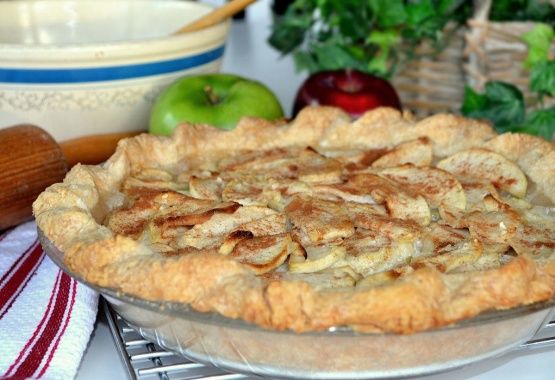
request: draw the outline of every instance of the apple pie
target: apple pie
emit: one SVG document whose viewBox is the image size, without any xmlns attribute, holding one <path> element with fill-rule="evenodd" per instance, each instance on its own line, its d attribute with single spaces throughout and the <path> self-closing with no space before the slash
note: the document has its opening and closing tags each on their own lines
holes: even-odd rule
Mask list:
<svg viewBox="0 0 555 380">
<path fill-rule="evenodd" d="M 354 121 L 338 109 L 327 107 L 307 107 L 291 122 L 274 123 L 245 117 L 233 131 L 222 131 L 206 125 L 183 125 L 170 137 L 143 135 L 121 141 L 115 154 L 102 166 L 74 166 L 62 183 L 51 186 L 35 201 L 34 210 L 39 229 L 65 254 L 66 267 L 87 281 L 150 300 L 185 303 L 201 312 L 214 312 L 271 329 L 305 332 L 343 325 L 364 331 L 407 333 L 448 325 L 488 310 L 509 308 L 551 299 L 555 291 L 555 149 L 551 142 L 524 134 L 496 134 L 487 123 L 443 113 L 417 121 L 409 114 L 386 108 L 372 110 Z"/>
</svg>

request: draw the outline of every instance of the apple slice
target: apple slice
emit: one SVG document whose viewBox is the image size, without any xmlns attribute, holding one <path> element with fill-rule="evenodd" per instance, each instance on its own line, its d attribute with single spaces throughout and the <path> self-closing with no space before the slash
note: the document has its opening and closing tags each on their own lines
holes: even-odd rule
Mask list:
<svg viewBox="0 0 555 380">
<path fill-rule="evenodd" d="M 416 166 L 427 166 L 431 165 L 433 156 L 432 146 L 429 139 L 425 137 L 422 137 L 415 140 L 408 141 L 400 144 L 390 151 L 386 153 L 372 163 L 372 167 L 381 168 L 403 165 L 404 164 L 412 164 Z"/>
<path fill-rule="evenodd" d="M 273 235 L 278 235 L 287 232 L 287 221 L 284 213 L 276 213 L 248 222 L 242 224 L 238 226 L 230 233 L 227 236 L 219 248 L 219 253 L 226 255 L 232 252 L 235 246 L 241 241 L 255 237 Z"/>
<path fill-rule="evenodd" d="M 246 223 L 278 213 L 266 207 L 250 206 L 239 207 L 233 214 L 216 213 L 209 219 L 203 223 L 197 225 L 181 234 L 178 239 L 178 247 L 182 247 L 191 246 L 197 248 L 204 248 L 220 242 L 224 240 L 226 235 L 237 229 L 240 226 Z"/>
<path fill-rule="evenodd" d="M 448 171 L 460 178 L 474 180 L 485 180 L 490 182 L 497 188 L 507 192 L 517 197 L 522 198 L 526 195 L 527 185 L 527 180 L 523 172 L 516 164 L 497 153 L 485 149 L 477 148 L 474 148 L 456 153 L 441 161 L 437 165 L 438 168 Z"/>
<path fill-rule="evenodd" d="M 425 167 L 416 167 L 412 165 L 405 165 L 396 167 L 387 168 L 380 171 L 380 175 L 384 176 L 399 184 L 404 188 L 421 195 L 426 199 L 430 206 L 435 207 L 443 206 L 452 209 L 464 210 L 466 206 L 466 197 L 461 183 L 450 173 L 440 169 Z"/>
<path fill-rule="evenodd" d="M 509 243 L 518 254 L 531 254 L 538 258 L 540 257 L 545 258 L 555 254 L 555 244 L 554 240 L 555 234 L 555 208 L 549 207 L 536 206 L 532 209 L 523 212 L 523 216 L 526 221 L 526 227 L 519 226 L 515 234 L 509 239 Z"/>
<path fill-rule="evenodd" d="M 376 203 L 385 204 L 389 212 L 392 217 L 401 219 L 412 220 L 422 225 L 430 224 L 431 218 L 430 210 L 427 203 L 423 197 L 399 186 L 392 181 L 374 174 L 366 173 L 349 176 L 344 189 L 354 194 L 358 193 L 369 195 Z"/>
<path fill-rule="evenodd" d="M 189 180 L 189 193 L 195 198 L 202 199 L 221 200 L 223 190 L 226 184 L 220 177 L 216 176 L 211 177 L 207 178 L 200 178 L 193 175 Z"/>
<path fill-rule="evenodd" d="M 303 194 L 293 195 L 291 202 L 287 206 L 285 210 L 286 214 L 294 227 L 300 231 L 301 242 L 305 245 L 315 245 L 338 240 L 350 236 L 354 233 L 354 227 L 352 222 L 343 209 L 340 203 L 312 198 Z"/>
<path fill-rule="evenodd" d="M 288 248 L 291 241 L 291 236 L 287 233 L 283 234 L 256 237 L 241 239 L 228 256 L 248 267 L 257 274 L 261 274 L 266 273 L 275 269 L 285 262 L 288 256 L 289 252 Z"/>
<path fill-rule="evenodd" d="M 397 242 L 391 245 L 386 246 L 374 251 L 368 250 L 362 248 L 358 251 L 347 250 L 347 254 L 344 259 L 345 263 L 361 275 L 365 277 L 372 274 L 389 270 L 399 266 L 407 264 L 412 258 L 415 252 L 415 247 L 413 242 Z"/>
<path fill-rule="evenodd" d="M 421 196 L 401 188 L 392 181 L 386 178 L 370 173 L 355 173 L 347 177 L 346 182 L 338 184 L 313 186 L 312 190 L 316 194 L 340 198 L 350 202 L 373 204 L 384 204 L 390 216 L 395 218 L 412 220 L 422 225 L 426 225 L 430 223 L 431 219 L 430 211 L 425 199 Z"/>
<path fill-rule="evenodd" d="M 514 237 L 519 227 L 522 223 L 522 219 L 518 213 L 508 208 L 504 210 L 484 212 L 473 212 L 466 215 L 463 220 L 467 224 L 471 235 L 476 236 L 485 244 L 508 244 L 510 240 Z"/>
<path fill-rule="evenodd" d="M 410 265 L 415 269 L 425 266 L 431 266 L 443 273 L 447 273 L 461 270 L 474 263 L 482 256 L 483 248 L 481 242 L 477 239 L 470 239 L 461 241 L 449 249 L 438 255 L 427 257 L 412 261 Z"/>
<path fill-rule="evenodd" d="M 223 172 L 244 170 L 255 171 L 275 171 L 276 167 L 281 166 L 283 162 L 287 162 L 297 155 L 298 151 L 290 149 L 278 148 L 262 151 L 250 151 L 221 160 L 218 165 L 218 169 Z"/>
<path fill-rule="evenodd" d="M 133 177 L 127 177 L 124 182 L 122 188 L 124 192 L 130 195 L 135 195 L 150 190 L 167 191 L 171 190 L 178 191 L 186 191 L 186 185 L 177 182 L 171 181 L 164 179 L 148 178 L 148 179 Z"/>
<path fill-rule="evenodd" d="M 289 272 L 294 273 L 311 273 L 320 271 L 329 267 L 338 261 L 345 257 L 346 249 L 341 246 L 326 245 L 322 246 L 304 246 L 308 257 L 304 258 L 297 256 L 291 256 L 289 262 Z"/>
</svg>

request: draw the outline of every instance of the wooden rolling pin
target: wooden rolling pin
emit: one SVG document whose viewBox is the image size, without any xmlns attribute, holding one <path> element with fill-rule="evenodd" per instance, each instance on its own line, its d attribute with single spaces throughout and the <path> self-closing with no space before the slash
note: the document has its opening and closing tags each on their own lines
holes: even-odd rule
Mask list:
<svg viewBox="0 0 555 380">
<path fill-rule="evenodd" d="M 54 183 L 62 181 L 67 171 L 76 163 L 91 164 L 97 164 L 106 160 L 114 151 L 118 141 L 122 138 L 135 135 L 139 132 L 86 136 L 58 143 L 45 131 L 37 126 L 29 125 L 19 125 L 0 130 L 0 230 L 16 225 L 32 217 L 31 209 L 32 203 L 44 189 Z"/>
</svg>

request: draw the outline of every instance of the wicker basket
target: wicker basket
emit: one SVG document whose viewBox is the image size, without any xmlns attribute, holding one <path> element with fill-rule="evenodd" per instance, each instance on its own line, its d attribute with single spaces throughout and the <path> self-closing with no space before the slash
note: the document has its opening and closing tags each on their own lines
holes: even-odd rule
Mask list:
<svg viewBox="0 0 555 380">
<path fill-rule="evenodd" d="M 534 27 L 534 22 L 494 22 L 488 21 L 491 0 L 475 1 L 475 10 L 472 18 L 468 22 L 466 27 L 458 30 L 450 39 L 446 47 L 439 55 L 422 57 L 410 62 L 395 77 L 393 82 L 400 94 L 404 107 L 413 110 L 419 117 L 439 112 L 459 112 L 463 100 L 465 84 L 481 91 L 488 80 L 498 80 L 511 83 L 520 88 L 524 95 L 529 108 L 534 108 L 536 99 L 530 93 L 528 87 L 529 72 L 522 66 L 527 54 L 527 47 L 522 40 L 522 35 Z M 430 47 L 422 46 L 416 52 L 425 56 Z M 545 104 L 555 105 L 555 99 L 549 98 Z M 555 44 L 550 51 L 555 56 Z"/>
<path fill-rule="evenodd" d="M 424 116 L 440 112 L 450 112 L 458 110 L 462 104 L 465 79 L 464 64 L 464 30 L 460 29 L 452 33 L 453 25 L 449 25 L 445 33 L 450 33 L 446 46 L 442 49 L 440 54 L 436 56 L 434 48 L 424 43 L 416 49 L 415 53 L 418 58 L 409 61 L 393 78 L 393 83 L 399 94 L 404 108 L 411 109 L 417 116 Z"/>
</svg>

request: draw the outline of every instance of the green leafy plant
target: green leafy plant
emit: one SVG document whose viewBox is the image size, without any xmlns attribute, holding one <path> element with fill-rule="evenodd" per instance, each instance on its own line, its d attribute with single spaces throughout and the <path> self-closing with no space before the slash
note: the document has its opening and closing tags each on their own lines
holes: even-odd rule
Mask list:
<svg viewBox="0 0 555 380">
<path fill-rule="evenodd" d="M 532 30 L 524 35 L 523 39 L 528 47 L 528 56 L 523 64 L 530 72 L 529 88 L 537 97 L 539 108 L 527 113 L 523 95 L 519 89 L 512 84 L 498 81 L 491 81 L 486 83 L 484 93 L 479 93 L 467 86 L 465 90 L 465 94 L 461 111 L 465 116 L 490 120 L 498 132 L 521 132 L 541 136 L 550 141 L 554 136 L 555 130 L 555 107 L 544 107 L 543 102 L 545 97 L 555 97 L 555 59 L 549 57 L 550 46 L 555 42 L 555 33 L 552 27 L 546 24 L 538 23 Z"/>
<path fill-rule="evenodd" d="M 552 26 L 555 26 L 555 8 L 549 2 L 549 0 L 493 0 L 491 7 L 489 19 L 493 21 L 527 21 L 548 23 Z"/>
<path fill-rule="evenodd" d="M 298 70 L 312 72 L 349 68 L 388 77 L 392 76 L 400 62 L 411 59 L 415 53 L 414 48 L 423 41 L 427 41 L 439 51 L 450 35 L 443 32 L 447 23 L 452 22 L 457 26 L 463 25 L 471 11 L 471 1 L 461 0 L 296 0 L 288 8 L 285 14 L 275 20 L 268 43 L 284 54 L 292 54 Z"/>
</svg>

